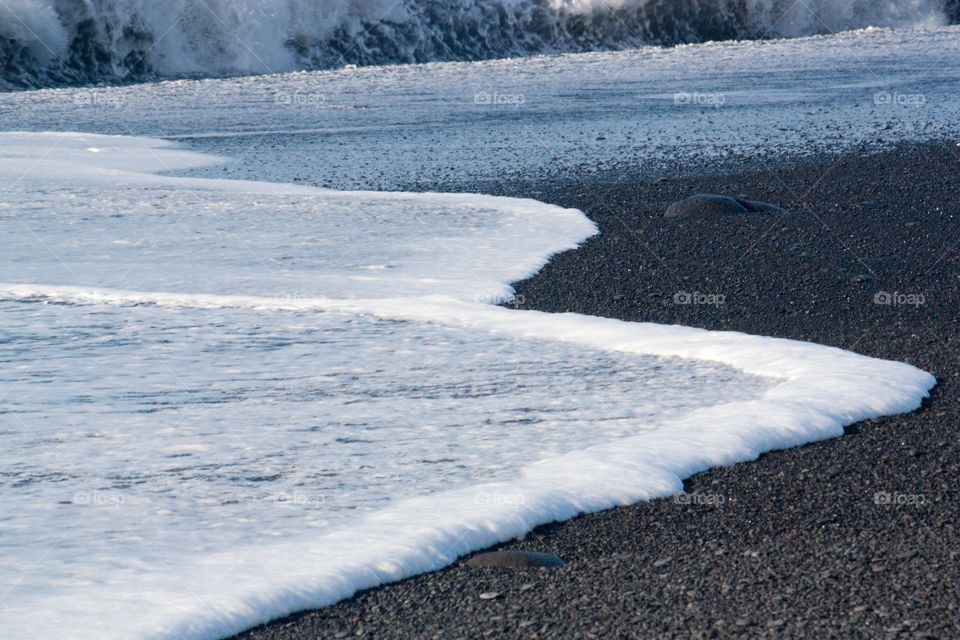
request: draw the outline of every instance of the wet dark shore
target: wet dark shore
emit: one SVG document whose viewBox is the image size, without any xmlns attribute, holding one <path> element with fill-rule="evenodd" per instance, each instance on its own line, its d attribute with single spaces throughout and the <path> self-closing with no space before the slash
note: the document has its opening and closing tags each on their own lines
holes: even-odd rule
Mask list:
<svg viewBox="0 0 960 640">
<path fill-rule="evenodd" d="M 569 563 L 556 569 L 470 569 L 462 561 L 447 569 L 364 592 L 332 607 L 287 618 L 238 636 L 243 639 L 560 637 L 565 638 L 960 638 L 960 177 L 960 146 L 953 141 L 748 168 L 745 172 L 646 181 L 632 178 L 629 166 L 601 180 L 482 186 L 484 191 L 529 197 L 584 210 L 602 230 L 577 250 L 558 255 L 535 277 L 516 286 L 526 308 L 737 331 L 819 342 L 877 357 L 908 362 L 933 373 L 940 382 L 920 412 L 850 425 L 846 437 L 765 455 L 756 461 L 699 474 L 686 482 L 687 500 L 656 500 L 538 528 L 524 539 L 498 547 L 555 553 Z M 772 202 L 790 210 L 783 215 L 757 214 L 706 219 L 659 217 L 669 203 L 698 192 L 714 192 Z"/>
</svg>

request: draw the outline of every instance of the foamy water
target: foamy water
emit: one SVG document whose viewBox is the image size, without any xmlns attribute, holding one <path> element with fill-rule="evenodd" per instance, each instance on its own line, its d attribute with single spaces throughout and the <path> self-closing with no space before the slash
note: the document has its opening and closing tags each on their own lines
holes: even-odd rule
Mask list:
<svg viewBox="0 0 960 640">
<path fill-rule="evenodd" d="M 329 604 L 363 588 L 444 566 L 463 553 L 524 533 L 537 524 L 680 491 L 681 479 L 706 468 L 752 458 L 764 451 L 835 436 L 851 421 L 916 408 L 934 380 L 921 370 L 812 344 L 743 335 L 496 307 L 513 294 L 509 283 L 536 272 L 554 252 L 573 247 L 597 231 L 581 212 L 530 201 L 469 195 L 341 192 L 276 184 L 159 176 L 152 172 L 206 166 L 218 161 L 154 139 L 73 134 L 0 134 L 0 225 L 6 255 L 0 266 L 0 385 L 6 390 L 0 416 L 4 553 L 0 626 L 13 635 L 67 638 L 220 638 L 295 610 Z"/>
<path fill-rule="evenodd" d="M 960 26 L 924 30 L 866 30 L 830 36 L 766 42 L 713 43 L 678 47 L 480 62 L 378 67 L 217 80 L 161 82 L 128 87 L 64 89 L 0 94 L 0 130 L 61 130 L 176 138 L 183 147 L 228 158 L 223 164 L 192 169 L 191 175 L 330 186 L 340 189 L 462 188 L 463 184 L 484 184 L 545 174 L 559 180 L 617 167 L 626 176 L 709 169 L 735 155 L 750 158 L 773 150 L 794 155 L 834 152 L 863 145 L 929 138 L 952 139 L 960 116 L 960 68 L 943 62 L 960 58 Z"/>
</svg>

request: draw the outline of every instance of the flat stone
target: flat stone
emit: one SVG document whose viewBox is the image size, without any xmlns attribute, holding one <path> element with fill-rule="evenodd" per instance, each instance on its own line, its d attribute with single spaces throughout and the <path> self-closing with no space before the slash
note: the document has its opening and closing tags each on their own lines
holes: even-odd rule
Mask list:
<svg viewBox="0 0 960 640">
<path fill-rule="evenodd" d="M 479 554 L 469 559 L 466 563 L 469 567 L 478 568 L 482 567 L 513 568 L 553 567 L 567 564 L 560 557 L 547 553 L 516 550 L 506 550 Z"/>
<path fill-rule="evenodd" d="M 772 204 L 713 194 L 696 194 L 673 204 L 669 206 L 665 213 L 665 217 L 706 217 L 719 215 L 742 214 L 762 212 L 767 213 L 775 213 L 784 211 L 779 207 Z"/>
</svg>

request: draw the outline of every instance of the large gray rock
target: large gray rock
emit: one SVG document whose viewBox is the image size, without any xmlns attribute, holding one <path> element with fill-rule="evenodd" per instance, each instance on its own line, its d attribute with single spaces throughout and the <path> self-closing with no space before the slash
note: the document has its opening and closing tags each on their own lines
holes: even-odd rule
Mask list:
<svg viewBox="0 0 960 640">
<path fill-rule="evenodd" d="M 697 194 L 670 205 L 664 215 L 668 217 L 703 217 L 721 215 L 753 213 L 761 212 L 770 213 L 775 213 L 783 211 L 780 207 L 767 203 L 736 198 L 713 194 Z"/>
<path fill-rule="evenodd" d="M 566 564 L 562 559 L 555 555 L 548 553 L 514 550 L 480 553 L 470 559 L 465 563 L 472 568 L 486 567 L 507 568 L 520 568 L 553 567 Z"/>
</svg>

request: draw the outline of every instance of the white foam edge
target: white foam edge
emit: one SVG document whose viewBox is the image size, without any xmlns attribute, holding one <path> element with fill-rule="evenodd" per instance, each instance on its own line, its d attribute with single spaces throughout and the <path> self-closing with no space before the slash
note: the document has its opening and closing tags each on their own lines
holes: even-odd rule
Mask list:
<svg viewBox="0 0 960 640">
<path fill-rule="evenodd" d="M 536 273 L 556 254 L 577 247 L 584 240 L 599 233 L 599 227 L 579 210 L 545 203 L 532 199 L 469 193 L 344 191 L 311 186 L 243 180 L 178 177 L 158 173 L 229 163 L 230 158 L 182 150 L 174 142 L 157 138 L 66 132 L 0 132 L 0 192 L 6 187 L 36 188 L 106 185 L 110 188 L 139 188 L 152 186 L 245 194 L 280 195 L 351 204 L 376 202 L 399 203 L 431 209 L 440 207 L 484 209 L 505 214 L 539 227 L 549 222 L 550 250 L 528 251 L 511 259 L 511 279 L 520 280 Z M 485 283 L 471 293 L 478 299 L 510 301 L 515 291 L 506 281 Z"/>
<path fill-rule="evenodd" d="M 563 341 L 597 349 L 721 362 L 751 374 L 776 378 L 780 381 L 758 399 L 704 407 L 654 430 L 529 465 L 515 481 L 486 484 L 398 502 L 362 521 L 360 540 L 335 531 L 316 539 L 271 544 L 268 559 L 259 554 L 216 553 L 204 560 L 203 567 L 231 567 L 230 585 L 238 593 L 228 602 L 185 603 L 180 620 L 158 632 L 160 638 L 219 638 L 301 610 L 328 606 L 361 590 L 447 566 L 466 553 L 523 535 L 537 525 L 678 493 L 685 478 L 708 469 L 756 459 L 762 453 L 840 436 L 845 426 L 856 421 L 916 410 L 936 382 L 933 376 L 908 364 L 881 360 L 814 343 L 678 326 L 636 323 L 582 315 L 520 311 L 441 298 L 357 300 L 309 299 L 286 301 L 246 296 L 191 295 L 0 283 L 0 300 L 41 299 L 79 304 L 154 304 L 159 306 L 272 310 L 313 310 L 464 327 L 480 331 Z M 488 498 L 497 495 L 523 498 L 503 501 Z M 247 559 L 245 566 L 235 566 L 238 555 Z"/>
<path fill-rule="evenodd" d="M 704 408 L 645 434 L 570 453 L 525 467 L 516 481 L 490 483 L 396 503 L 361 522 L 362 539 L 337 530 L 315 539 L 270 543 L 269 553 L 226 551 L 206 556 L 198 565 L 184 569 L 182 584 L 205 584 L 210 571 L 230 572 L 228 583 L 217 590 L 223 601 L 212 602 L 191 594 L 163 594 L 178 601 L 178 620 L 143 620 L 149 637 L 216 639 L 298 611 L 332 604 L 360 590 L 446 566 L 465 553 L 520 536 L 537 525 L 680 492 L 684 478 L 710 468 L 754 459 L 761 453 L 839 436 L 845 425 L 862 419 L 916 410 L 936 379 L 908 364 L 879 360 L 816 344 L 735 333 L 614 320 L 580 315 L 519 311 L 439 297 L 350 300 L 320 298 L 285 300 L 264 297 L 129 291 L 101 288 L 0 283 L 0 300 L 40 299 L 66 303 L 272 310 L 310 310 L 448 325 L 531 338 L 560 340 L 596 349 L 717 361 L 749 373 L 781 379 L 760 399 Z M 70 182 L 143 185 L 152 184 L 224 191 L 412 201 L 500 209 L 514 213 L 550 213 L 556 222 L 557 246 L 549 255 L 531 256 L 523 265 L 531 276 L 553 255 L 596 233 L 597 227 L 580 212 L 529 200 L 467 194 L 347 192 L 264 182 L 180 178 L 144 173 L 214 164 L 225 159 L 178 150 L 165 140 L 68 133 L 0 133 L 0 174 L 7 181 L 38 181 L 61 186 Z M 523 495 L 523 504 L 485 503 L 476 496 Z"/>
</svg>

